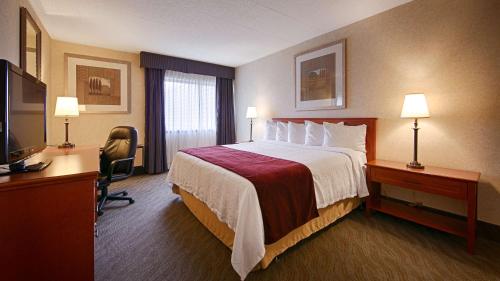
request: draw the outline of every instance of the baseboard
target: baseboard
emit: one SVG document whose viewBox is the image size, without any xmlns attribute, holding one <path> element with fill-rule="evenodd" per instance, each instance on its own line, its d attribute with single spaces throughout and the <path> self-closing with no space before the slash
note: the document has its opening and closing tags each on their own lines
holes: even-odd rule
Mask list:
<svg viewBox="0 0 500 281">
<path fill-rule="evenodd" d="M 477 221 L 477 236 L 483 238 L 497 242 L 500 242 L 500 226 L 498 225 L 493 224 L 481 221 Z"/>
<path fill-rule="evenodd" d="M 146 170 L 145 170 L 144 166 L 136 166 L 135 168 L 134 166 L 134 171 L 133 175 L 135 176 L 136 175 L 142 175 L 146 174 Z"/>
</svg>

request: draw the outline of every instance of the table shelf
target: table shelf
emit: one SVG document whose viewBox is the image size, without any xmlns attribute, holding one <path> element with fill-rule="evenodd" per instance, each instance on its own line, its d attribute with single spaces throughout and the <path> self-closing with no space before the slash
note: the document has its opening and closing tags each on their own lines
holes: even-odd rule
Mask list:
<svg viewBox="0 0 500 281">
<path fill-rule="evenodd" d="M 452 217 L 448 215 L 441 214 L 419 207 L 410 206 L 404 203 L 389 199 L 381 198 L 379 202 L 374 204 L 371 209 L 400 218 L 436 229 L 459 236 L 466 238 L 467 236 L 467 222 L 461 219 Z"/>
</svg>

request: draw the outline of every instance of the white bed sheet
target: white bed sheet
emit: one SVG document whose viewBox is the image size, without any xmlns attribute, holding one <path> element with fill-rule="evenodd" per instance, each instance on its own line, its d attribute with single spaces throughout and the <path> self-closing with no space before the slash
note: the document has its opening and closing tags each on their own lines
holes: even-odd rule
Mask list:
<svg viewBox="0 0 500 281">
<path fill-rule="evenodd" d="M 175 156 L 166 180 L 181 187 L 203 202 L 217 215 L 218 219 L 227 224 L 235 233 L 231 259 L 232 265 L 243 281 L 247 275 L 265 255 L 263 222 L 257 194 L 251 182 L 235 173 L 185 153 L 178 152 Z M 235 144 L 226 146 L 235 149 L 242 150 L 301 163 L 309 168 L 313 176 L 316 199 L 318 209 L 325 207 L 347 198 L 368 196 L 364 166 L 366 159 L 365 153 L 346 148 L 309 146 L 276 141 L 258 141 L 256 142 Z"/>
</svg>

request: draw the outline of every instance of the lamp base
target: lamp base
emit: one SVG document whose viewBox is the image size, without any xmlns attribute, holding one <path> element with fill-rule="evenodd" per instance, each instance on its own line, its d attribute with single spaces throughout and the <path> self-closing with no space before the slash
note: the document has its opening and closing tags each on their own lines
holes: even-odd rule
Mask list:
<svg viewBox="0 0 500 281">
<path fill-rule="evenodd" d="M 418 169 L 424 169 L 424 166 L 420 163 L 416 161 L 413 161 L 407 164 L 408 169 L 409 168 Z"/>
<path fill-rule="evenodd" d="M 58 146 L 59 149 L 61 149 L 74 148 L 75 146 L 75 144 L 67 142 L 64 143 Z"/>
</svg>

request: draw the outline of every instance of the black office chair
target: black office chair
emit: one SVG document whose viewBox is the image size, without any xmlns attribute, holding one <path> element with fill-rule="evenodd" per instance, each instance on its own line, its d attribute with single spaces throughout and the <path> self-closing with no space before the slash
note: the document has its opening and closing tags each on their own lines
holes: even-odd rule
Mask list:
<svg viewBox="0 0 500 281">
<path fill-rule="evenodd" d="M 125 191 L 108 194 L 108 186 L 113 182 L 126 179 L 133 174 L 135 157 L 137 144 L 137 131 L 135 128 L 126 126 L 120 126 L 112 129 L 105 145 L 100 155 L 100 174 L 98 184 L 98 188 L 101 194 L 98 201 L 97 212 L 99 216 L 103 214 L 103 207 L 107 200 L 128 200 L 131 205 L 135 201 L 130 197 L 125 197 L 129 194 Z"/>
</svg>

